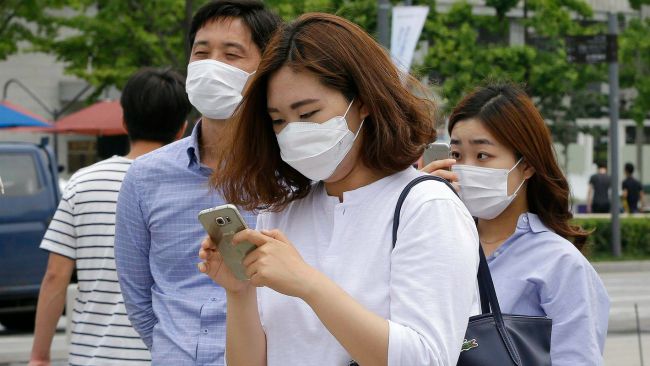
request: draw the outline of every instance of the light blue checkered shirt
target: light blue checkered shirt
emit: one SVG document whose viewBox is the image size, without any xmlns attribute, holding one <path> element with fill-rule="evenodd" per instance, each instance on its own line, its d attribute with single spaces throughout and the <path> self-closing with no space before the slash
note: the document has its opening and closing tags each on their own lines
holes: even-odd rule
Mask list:
<svg viewBox="0 0 650 366">
<path fill-rule="evenodd" d="M 199 211 L 225 203 L 217 193 L 209 188 L 210 168 L 200 164 L 198 141 L 201 127 L 199 122 L 190 136 L 136 159 L 128 171 L 121 188 L 117 205 L 115 251 L 118 275 L 129 319 L 151 351 L 153 364 L 178 365 L 224 365 L 226 306 L 225 291 L 197 269 L 199 245 L 205 233 L 197 218 Z M 248 225 L 255 228 L 255 216 L 241 212 Z"/>
</svg>

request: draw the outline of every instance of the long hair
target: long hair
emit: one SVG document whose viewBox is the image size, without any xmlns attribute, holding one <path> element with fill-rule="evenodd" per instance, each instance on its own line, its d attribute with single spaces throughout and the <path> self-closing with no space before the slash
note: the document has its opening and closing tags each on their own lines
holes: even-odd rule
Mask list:
<svg viewBox="0 0 650 366">
<path fill-rule="evenodd" d="M 573 216 L 569 209 L 570 188 L 566 178 L 557 163 L 550 132 L 537 108 L 523 90 L 511 84 L 500 83 L 477 88 L 463 99 L 455 108 L 450 116 L 448 129 L 450 134 L 457 122 L 469 119 L 478 119 L 498 141 L 514 150 L 518 158 L 522 157 L 535 171 L 534 175 L 529 179 L 527 187 L 527 200 L 530 212 L 538 215 L 543 223 L 562 237 L 572 241 L 578 249 L 582 249 L 589 233 L 578 226 L 570 225 Z"/>
<path fill-rule="evenodd" d="M 383 48 L 358 26 L 338 16 L 321 13 L 310 13 L 301 16 L 291 24 L 277 31 L 263 55 L 257 72 L 253 75 L 230 125 L 219 156 L 221 163 L 211 180 L 227 201 L 250 210 L 261 209 L 280 210 L 292 201 L 307 196 L 313 183 L 281 159 L 279 147 L 267 109 L 267 88 L 270 77 L 285 65 L 296 71 L 313 73 L 323 85 L 341 92 L 349 100 L 356 98 L 368 108 L 369 114 L 361 131 L 363 145 L 359 156 L 368 168 L 390 175 L 405 169 L 420 157 L 426 143 L 435 139 L 432 103 L 416 97 L 403 86 L 400 74 Z"/>
</svg>

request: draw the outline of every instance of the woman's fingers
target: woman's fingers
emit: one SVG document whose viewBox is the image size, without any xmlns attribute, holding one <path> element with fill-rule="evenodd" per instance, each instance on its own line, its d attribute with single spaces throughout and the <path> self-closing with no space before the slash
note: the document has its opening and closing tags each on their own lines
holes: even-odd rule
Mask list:
<svg viewBox="0 0 650 366">
<path fill-rule="evenodd" d="M 436 160 L 430 163 L 423 168 L 421 170 L 427 173 L 431 173 L 437 170 L 447 170 L 451 168 L 455 163 L 456 165 L 456 160 L 454 159 L 445 159 L 441 160 Z"/>
<path fill-rule="evenodd" d="M 285 236 L 283 232 L 277 229 L 272 229 L 274 230 L 262 230 L 261 233 L 274 239 L 285 243 L 289 243 L 289 239 Z"/>
<path fill-rule="evenodd" d="M 259 247 L 259 246 L 263 245 L 268 241 L 269 237 L 255 230 L 250 229 L 246 229 L 236 233 L 233 237 L 232 242 L 233 246 L 245 241 L 249 242 Z"/>
<path fill-rule="evenodd" d="M 207 235 L 201 243 L 201 248 L 206 249 L 211 249 L 216 250 L 218 246 L 218 242 L 213 240 L 208 236 Z"/>
</svg>

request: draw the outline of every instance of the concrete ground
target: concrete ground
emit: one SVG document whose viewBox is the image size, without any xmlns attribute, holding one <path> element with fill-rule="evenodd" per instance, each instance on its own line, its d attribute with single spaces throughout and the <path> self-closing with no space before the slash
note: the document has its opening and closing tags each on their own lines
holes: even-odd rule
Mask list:
<svg viewBox="0 0 650 366">
<path fill-rule="evenodd" d="M 634 307 L 635 303 L 638 309 L 644 361 L 644 366 L 650 366 L 650 260 L 639 262 L 617 262 L 595 263 L 594 266 L 600 275 L 607 289 L 611 299 L 611 305 L 609 329 L 604 355 L 606 366 L 642 366 L 640 358 L 636 316 Z M 24 366 L 28 360 L 33 338 L 33 334 L 9 334 L 0 328 L 0 366 Z M 65 334 L 65 320 L 59 322 L 58 330 L 53 343 L 52 352 L 53 366 L 61 366 L 66 365 L 67 348 Z"/>
</svg>

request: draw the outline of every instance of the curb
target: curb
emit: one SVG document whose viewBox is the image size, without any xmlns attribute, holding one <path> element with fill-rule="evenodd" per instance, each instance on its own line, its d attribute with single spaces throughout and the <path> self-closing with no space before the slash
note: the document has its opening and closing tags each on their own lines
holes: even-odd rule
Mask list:
<svg viewBox="0 0 650 366">
<path fill-rule="evenodd" d="M 629 272 L 650 272 L 650 260 L 642 260 L 640 261 L 622 261 L 600 262 L 591 262 L 591 263 L 595 270 L 599 273 L 606 273 Z"/>
</svg>

